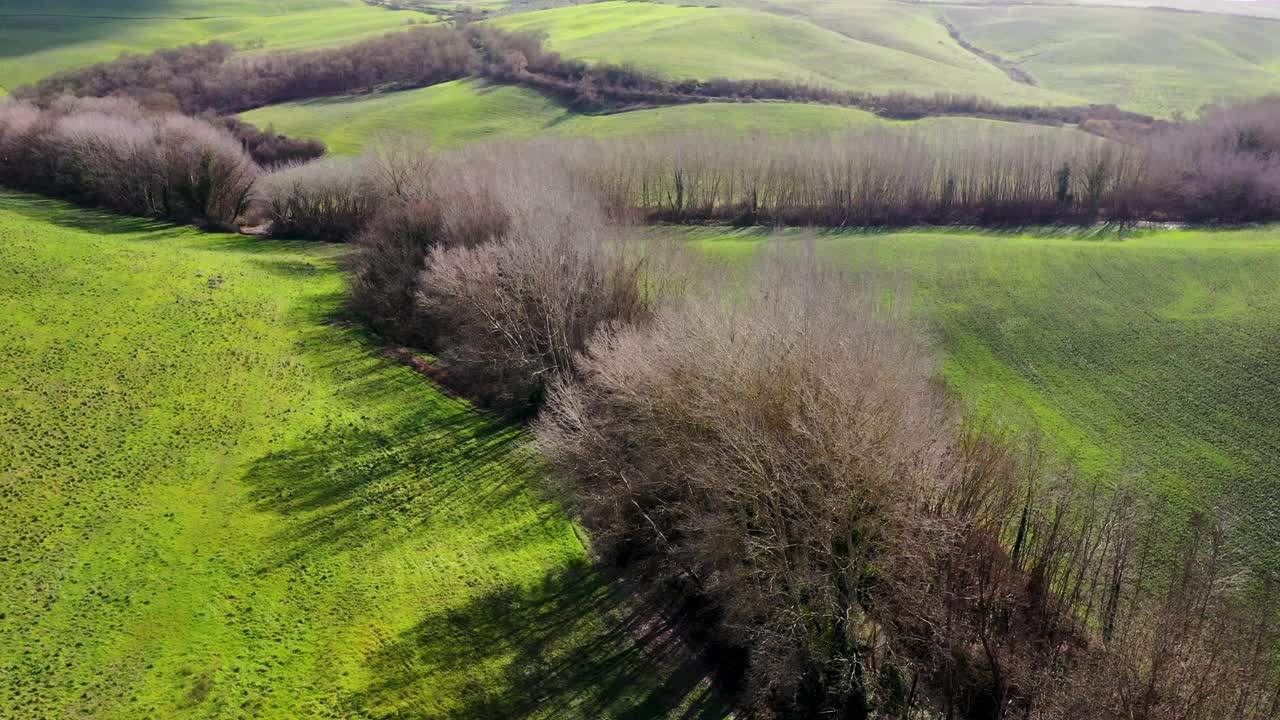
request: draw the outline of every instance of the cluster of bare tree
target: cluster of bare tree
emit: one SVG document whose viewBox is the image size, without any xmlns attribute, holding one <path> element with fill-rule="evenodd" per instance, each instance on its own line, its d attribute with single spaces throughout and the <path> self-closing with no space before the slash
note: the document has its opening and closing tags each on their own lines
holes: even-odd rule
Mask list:
<svg viewBox="0 0 1280 720">
<path fill-rule="evenodd" d="M 291 138 L 275 131 L 273 127 L 261 129 L 234 116 L 218 116 L 211 113 L 203 113 L 199 118 L 215 126 L 224 128 L 231 133 L 258 164 L 265 168 L 310 161 L 322 157 L 327 151 L 326 145 L 318 140 L 306 138 Z"/>
<path fill-rule="evenodd" d="M 1168 518 L 1127 494 L 1084 493 L 992 435 L 966 428 L 941 395 L 923 345 L 912 331 L 835 275 L 773 259 L 745 293 L 737 283 L 723 294 L 692 295 L 658 307 L 649 321 L 598 335 L 578 362 L 576 377 L 559 379 L 535 428 L 565 496 L 577 507 L 604 556 L 714 603 L 723 635 L 749 649 L 749 698 L 761 713 L 787 717 L 902 718 L 1273 718 L 1280 709 L 1276 589 L 1229 556 L 1220 528 L 1204 519 L 1193 519 L 1191 537 L 1180 545 L 1161 532 Z"/>
<path fill-rule="evenodd" d="M 0 184 L 66 198 L 135 215 L 159 217 L 231 228 L 247 208 L 260 169 L 233 135 L 204 121 L 178 114 L 148 112 L 129 99 L 66 99 L 55 101 L 46 110 L 23 102 L 0 102 Z"/>
<path fill-rule="evenodd" d="M 420 87 L 467 76 L 475 71 L 480 56 L 464 32 L 446 28 L 416 26 L 406 31 L 389 34 L 344 47 L 311 51 L 235 54 L 232 46 L 218 42 L 157 51 L 149 55 L 125 55 L 114 61 L 55 75 L 36 84 L 15 89 L 14 96 L 44 105 L 64 95 L 84 97 L 130 96 L 151 108 L 195 114 L 205 112 L 234 113 L 269 104 L 312 97 L 371 91 L 382 87 Z"/>
<path fill-rule="evenodd" d="M 1222 221 L 1273 219 L 1280 215 L 1280 96 L 1270 96 L 1239 105 L 1207 108 L 1196 122 L 1174 125 L 1140 141 L 1148 160 L 1145 201 L 1166 214 L 1195 221 Z"/>
<path fill-rule="evenodd" d="M 640 319 L 650 312 L 663 273 L 652 268 L 654 248 L 631 243 L 620 229 L 610 225 L 594 194 L 536 150 L 525 152 L 513 146 L 500 155 L 473 152 L 440 157 L 402 143 L 382 147 L 361 158 L 325 161 L 285 169 L 263 179 L 258 210 L 279 235 L 353 241 L 355 248 L 349 259 L 353 311 L 390 339 L 435 351 L 442 379 L 482 403 L 513 416 L 523 415 L 540 405 L 546 384 L 559 375 L 572 375 L 577 356 L 599 328 Z"/>
<path fill-rule="evenodd" d="M 604 143 L 566 144 L 553 156 L 603 194 L 607 208 L 618 214 L 652 221 L 843 226 L 922 224 L 990 224 L 1151 220 L 1162 221 L 1227 222 L 1271 220 L 1280 216 L 1280 101 L 1273 99 L 1209 112 L 1198 122 L 1180 124 L 1125 143 L 1074 133 L 1027 133 L 1014 128 L 984 130 L 875 128 L 825 136 L 745 137 L 733 133 L 670 136 Z"/>
<path fill-rule="evenodd" d="M 460 23 L 454 26 L 417 27 L 334 49 L 236 55 L 230 45 L 218 42 L 157 51 L 149 55 L 125 55 L 115 61 L 61 74 L 15 91 L 15 96 L 45 105 L 63 95 L 94 97 L 133 96 L 149 107 L 193 114 L 202 112 L 233 113 L 269 104 L 313 97 L 419 87 L 473 75 L 533 87 L 585 110 L 615 110 L 633 107 L 717 101 L 750 101 L 771 100 L 856 106 L 886 117 L 905 119 L 939 115 L 962 115 L 1051 124 L 1115 121 L 1149 125 L 1153 119 L 1109 106 L 1052 107 L 1008 106 L 972 95 L 942 94 L 921 97 L 904 93 L 874 94 L 834 90 L 801 83 L 775 80 L 672 80 L 628 66 L 575 62 L 545 49 L 540 38 L 529 33 L 509 33 L 489 26 Z"/>
<path fill-rule="evenodd" d="M 872 128 L 836 135 L 759 138 L 720 134 L 663 137 L 601 144 L 582 143 L 576 151 L 558 154 L 603 193 L 610 208 L 619 213 L 637 213 L 643 219 L 679 222 L 725 221 L 743 224 L 813 224 L 831 226 L 935 223 L 988 224 L 1129 217 L 1133 195 L 1143 176 L 1142 152 L 1078 133 L 1042 134 Z"/>
</svg>

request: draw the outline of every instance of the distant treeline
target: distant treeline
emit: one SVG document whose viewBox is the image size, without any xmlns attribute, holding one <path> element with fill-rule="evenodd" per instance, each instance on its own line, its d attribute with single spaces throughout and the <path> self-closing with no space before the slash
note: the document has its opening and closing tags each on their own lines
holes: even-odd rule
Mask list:
<svg viewBox="0 0 1280 720">
<path fill-rule="evenodd" d="M 824 136 L 748 137 L 719 133 L 608 142 L 548 140 L 534 142 L 545 162 L 583 181 L 616 220 L 654 222 L 845 226 L 936 224 L 992 225 L 1110 221 L 1247 222 L 1280 219 L 1280 98 L 1266 98 L 1249 104 L 1208 110 L 1199 121 L 1171 126 L 1130 144 L 1074 133 L 982 132 L 881 128 Z M 183 220 L 206 217 L 205 211 L 168 192 L 116 193 L 107 170 L 135 183 L 158 183 L 154 163 L 202 162 L 201 153 L 227 159 L 244 154 L 249 161 L 252 192 L 245 194 L 279 234 L 340 241 L 352 238 L 385 201 L 354 160 L 299 165 L 323 153 L 323 145 L 259 130 L 234 118 L 149 110 L 130 98 L 79 99 L 60 97 L 43 107 L 12 100 L 0 103 L 0 183 L 102 205 L 124 212 Z M 240 203 L 207 216 L 221 225 L 233 224 L 249 205 Z M 185 146 L 175 138 L 197 132 L 203 141 Z M 472 151 L 510 153 L 511 145 Z"/>
<path fill-rule="evenodd" d="M 151 108 L 196 114 L 206 112 L 225 114 L 306 98 L 421 87 L 466 77 L 480 77 L 532 87 L 585 111 L 613 111 L 638 107 L 721 101 L 781 101 L 846 105 L 864 109 L 886 118 L 909 119 L 941 115 L 961 115 L 1050 124 L 1097 121 L 1148 126 L 1153 118 L 1105 106 L 1056 107 L 1003 105 L 974 95 L 948 94 L 920 96 L 903 93 L 874 94 L 835 90 L 781 80 L 670 80 L 632 67 L 567 60 L 545 49 L 540 38 L 529 33 L 510 33 L 485 25 L 463 23 L 456 27 L 422 26 L 334 49 L 237 55 L 230 45 L 218 42 L 157 51 L 149 55 L 125 55 L 114 61 L 56 75 L 13 92 L 15 97 L 45 105 L 63 95 L 84 97 L 131 96 Z"/>
<path fill-rule="evenodd" d="M 1200 121 L 1161 129 L 1130 145 L 1076 133 L 1023 133 L 1007 131 L 871 129 L 826 136 L 750 137 L 721 133 L 596 143 L 584 141 L 557 154 L 576 173 L 590 178 L 612 211 L 645 221 L 842 226 L 937 224 L 1005 225 L 1034 223 L 1120 221 L 1246 222 L 1280 219 L 1280 97 L 1241 106 L 1208 110 Z"/>
</svg>

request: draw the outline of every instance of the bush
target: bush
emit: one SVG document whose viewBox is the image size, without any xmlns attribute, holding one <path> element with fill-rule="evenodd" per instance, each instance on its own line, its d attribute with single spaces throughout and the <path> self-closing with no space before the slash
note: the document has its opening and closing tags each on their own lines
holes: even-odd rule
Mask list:
<svg viewBox="0 0 1280 720">
<path fill-rule="evenodd" d="M 260 200 L 266 220 L 270 222 L 272 234 L 277 237 L 339 242 L 349 241 L 370 221 L 389 199 L 386 187 L 381 183 L 376 169 L 369 158 L 324 160 L 288 166 L 266 176 L 261 183 Z"/>
<path fill-rule="evenodd" d="M 100 205 L 120 212 L 223 227 L 232 227 L 247 207 L 259 170 L 237 141 L 225 131 L 199 120 L 170 113 L 150 113 L 131 100 L 62 100 L 42 111 L 24 103 L 0 102 L 0 181 L 21 188 Z"/>
<path fill-rule="evenodd" d="M 398 342 L 420 347 L 432 347 L 437 340 L 438 322 L 432 320 L 417 301 L 420 276 L 427 267 L 428 255 L 437 248 L 454 247 L 468 248 L 497 239 L 509 230 L 509 220 L 500 202 L 486 191 L 452 191 L 442 190 L 424 199 L 392 204 L 384 209 L 355 238 L 356 247 L 349 262 L 352 291 L 352 310 L 375 329 Z"/>
<path fill-rule="evenodd" d="M 542 208 L 539 220 L 513 212 L 510 230 L 498 240 L 473 247 L 435 247 L 427 258 L 427 269 L 420 275 L 418 300 L 423 311 L 434 320 L 442 337 L 440 354 L 451 375 L 468 394 L 485 404 L 518 417 L 539 407 L 547 384 L 558 375 L 574 373 L 576 358 L 593 334 L 612 325 L 643 321 L 652 310 L 654 300 L 643 285 L 644 257 L 602 224 L 598 215 L 570 206 Z"/>
<path fill-rule="evenodd" d="M 598 338 L 579 362 L 580 381 L 558 380 L 536 429 L 539 443 L 556 468 L 561 488 L 577 507 L 602 551 L 615 558 L 645 558 L 652 571 L 674 577 L 721 607 L 723 633 L 751 650 L 750 679 L 756 699 L 810 716 L 844 713 L 872 702 L 860 677 L 868 652 L 863 639 L 866 595 L 874 581 L 876 552 L 924 481 L 932 480 L 951 435 L 931 365 L 918 337 L 862 300 L 852 300 L 844 278 L 792 264 L 763 270 L 745 298 L 707 297 L 660 309 L 651 323 Z"/>
<path fill-rule="evenodd" d="M 241 144 L 258 165 L 264 168 L 272 168 L 311 161 L 319 158 L 327 152 L 327 148 L 323 142 L 313 139 L 290 138 L 276 132 L 270 127 L 264 130 L 233 116 L 218 116 L 207 113 L 200 116 L 201 119 L 217 127 L 222 127 L 229 131 Z"/>
<path fill-rule="evenodd" d="M 1125 488 L 1110 496 L 1048 471 L 1033 448 L 1015 446 L 958 417 L 936 383 L 925 345 L 910 329 L 834 275 L 773 259 L 748 288 L 663 305 L 648 323 L 598 335 L 577 361 L 574 376 L 559 376 L 535 428 L 539 446 L 551 462 L 555 484 L 592 532 L 597 552 L 630 570 L 714 605 L 720 635 L 749 650 L 749 705 L 783 717 L 1025 719 L 1274 717 L 1280 595 L 1274 580 L 1230 554 L 1222 525 L 1194 517 L 1178 562 L 1165 565 L 1171 521 L 1162 509 Z"/>
</svg>

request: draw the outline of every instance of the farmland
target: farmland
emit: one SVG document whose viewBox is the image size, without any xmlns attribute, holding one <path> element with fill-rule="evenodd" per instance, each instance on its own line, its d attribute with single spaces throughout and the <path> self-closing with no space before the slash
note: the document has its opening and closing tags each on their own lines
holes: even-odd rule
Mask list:
<svg viewBox="0 0 1280 720">
<path fill-rule="evenodd" d="M 1251 97 L 1280 90 L 1280 20 L 1125 8 L 1023 6 L 1015 7 L 949 7 L 944 12 L 970 42 L 999 54 L 1031 74 L 1046 88 L 1161 116 L 1179 112 L 1192 114 L 1205 103 Z"/>
<path fill-rule="evenodd" d="M 363 36 L 401 28 L 408 19 L 429 20 L 429 16 L 373 8 L 358 0 L 286 0 L 268 3 L 241 0 L 111 0 L 103 3 L 84 0 L 57 0 L 50 2 L 15 0 L 0 7 L 0 92 L 40 79 L 52 73 L 113 59 L 124 51 L 139 53 L 172 46 L 220 40 L 241 48 L 288 49 L 340 44 Z"/>
<path fill-rule="evenodd" d="M 477 80 L 463 80 L 410 91 L 311 100 L 265 107 L 242 114 L 242 118 L 262 127 L 271 126 L 287 135 L 323 139 L 333 154 L 355 154 L 378 135 L 407 134 L 428 138 L 433 144 L 449 148 L 477 141 L 552 136 L 585 137 L 603 139 L 675 133 L 713 132 L 729 128 L 736 132 L 771 134 L 837 132 L 875 124 L 893 127 L 929 127 L 956 131 L 1050 133 L 1073 131 L 968 118 L 935 118 L 912 122 L 886 121 L 864 111 L 845 107 L 791 103 L 710 103 L 646 109 L 603 115 L 587 115 L 571 111 L 534 91 L 515 86 L 489 85 Z"/>
<path fill-rule="evenodd" d="M 568 56 L 589 60 L 628 63 L 675 78 L 781 79 L 805 82 L 833 88 L 874 92 L 903 91 L 926 94 L 959 91 L 984 95 L 1007 102 L 1073 104 L 1079 99 L 1016 83 L 988 63 L 955 47 L 953 52 L 922 54 L 910 51 L 914 43 L 906 41 L 897 46 L 857 39 L 801 19 L 751 9 L 677 6 L 649 3 L 605 2 L 504 16 L 491 22 L 505 29 L 545 32 L 549 47 Z M 912 33 L 910 25 L 892 31 Z M 942 28 L 930 26 L 932 33 Z"/>
<path fill-rule="evenodd" d="M 815 240 L 820 253 L 853 272 L 869 272 L 892 288 L 904 288 L 938 339 L 948 383 L 968 401 L 1004 423 L 1043 430 L 1057 457 L 1070 459 L 1087 480 L 1109 484 L 1128 479 L 1157 488 L 1179 508 L 1221 506 L 1241 514 L 1240 527 L 1275 560 L 1280 559 L 1280 536 L 1274 510 L 1280 495 L 1273 470 L 1280 464 L 1280 412 L 1273 401 L 1280 384 L 1280 366 L 1274 354 L 1280 329 L 1280 227 L 1222 231 L 1143 231 L 1119 240 L 1113 233 L 1033 235 L 955 230 L 811 234 L 799 230 L 783 234 L 783 243 L 796 245 Z M 761 234 L 699 230 L 691 235 L 702 249 L 717 256 L 743 258 L 768 246 Z"/>
<path fill-rule="evenodd" d="M 0 696 L 0 720 L 178 718 L 520 719 L 907 718 L 1275 719 L 1280 688 L 1280 476 L 1280 93 L 1280 29 L 1279 0 L 1257 0 L 1258 18 L 1228 0 L 1173 0 L 1174 7 L 972 0 L 731 0 L 701 5 L 639 0 L 9 0 L 0 11 L 0 90 L 127 53 L 221 39 L 248 61 L 197 48 L 87 72 L 0 107 Z M 328 47 L 419 23 L 441 25 L 332 53 L 266 58 L 271 50 Z M 685 79 L 790 80 L 846 94 L 765 83 L 674 84 Z M 1255 101 L 1194 117 L 1204 103 L 1241 96 Z M 1126 116 L 1089 103 L 1111 103 L 1172 121 Z M 625 68 L 585 68 L 545 53 Z"/>
<path fill-rule="evenodd" d="M 399 363 L 383 358 L 363 332 L 337 318 L 343 292 L 334 247 L 212 234 L 101 214 L 27 196 L 1 195 L 0 208 L 0 509 L 7 520 L 0 529 L 0 716 L 28 718 L 247 717 L 653 717 L 682 706 L 696 717 L 715 712 L 697 671 L 656 660 L 629 631 L 617 591 L 593 574 L 575 530 L 555 506 L 539 498 L 521 431 L 485 418 Z"/>
</svg>

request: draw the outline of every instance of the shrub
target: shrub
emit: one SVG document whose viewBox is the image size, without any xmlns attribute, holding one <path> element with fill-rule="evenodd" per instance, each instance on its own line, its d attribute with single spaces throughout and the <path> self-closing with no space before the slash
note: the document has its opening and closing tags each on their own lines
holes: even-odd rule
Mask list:
<svg viewBox="0 0 1280 720">
<path fill-rule="evenodd" d="M 356 247 L 349 262 L 352 291 L 352 309 L 375 329 L 396 341 L 420 347 L 432 347 L 437 339 L 438 326 L 417 302 L 420 276 L 427 267 L 427 258 L 434 249 L 448 247 L 471 247 L 497 239 L 508 231 L 509 221 L 500 202 L 486 191 L 455 191 L 441 190 L 424 199 L 390 204 L 382 210 L 355 238 Z"/>
<path fill-rule="evenodd" d="M 389 199 L 385 186 L 380 182 L 376 169 L 368 158 L 347 159 L 343 158 L 287 166 L 264 177 L 261 185 L 260 200 L 273 235 L 277 237 L 343 242 L 351 239 L 370 221 Z"/>
<path fill-rule="evenodd" d="M 723 613 L 722 632 L 751 650 L 750 679 L 757 700 L 810 713 L 841 713 L 871 702 L 859 677 L 865 663 L 863 600 L 875 577 L 875 553 L 922 482 L 933 478 L 950 435 L 931 367 L 917 335 L 852 296 L 842 277 L 795 265 L 763 270 L 745 298 L 707 297 L 662 308 L 651 323 L 598 338 L 579 362 L 580 381 L 558 380 L 536 429 L 539 443 L 555 466 L 560 483 L 607 556 L 647 558 L 650 567 L 712 598 Z"/>
<path fill-rule="evenodd" d="M 22 103 L 0 102 L 0 180 L 19 188 L 61 196 L 131 214 L 197 222 L 219 227 L 231 227 L 246 209 L 259 169 L 232 136 L 202 121 L 170 113 L 150 113 L 131 100 L 62 100 L 42 111 Z"/>
<path fill-rule="evenodd" d="M 576 357 L 593 334 L 614 324 L 640 322 L 651 312 L 653 300 L 643 286 L 644 255 L 631 251 L 624 239 L 605 229 L 591 213 L 569 207 L 544 210 L 538 223 L 513 214 L 510 230 L 498 240 L 473 247 L 435 247 L 419 280 L 419 303 L 443 334 L 441 354 L 451 374 L 469 394 L 486 405 L 520 416 L 540 406 L 546 385 L 557 376 L 574 372 Z"/>
</svg>

